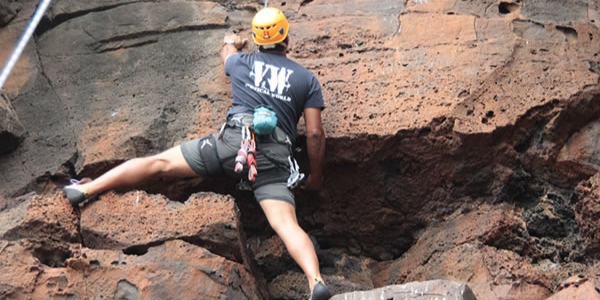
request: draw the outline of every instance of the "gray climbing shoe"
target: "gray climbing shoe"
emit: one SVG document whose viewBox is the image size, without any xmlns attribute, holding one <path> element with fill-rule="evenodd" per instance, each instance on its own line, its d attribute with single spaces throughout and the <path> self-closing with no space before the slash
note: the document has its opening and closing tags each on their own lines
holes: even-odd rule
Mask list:
<svg viewBox="0 0 600 300">
<path fill-rule="evenodd" d="M 309 299 L 310 300 L 326 300 L 331 298 L 332 296 L 328 289 L 322 282 L 318 282 L 313 288 L 313 290 Z"/>
<path fill-rule="evenodd" d="M 71 184 L 63 188 L 63 191 L 68 200 L 70 201 L 72 205 L 76 205 L 85 201 L 89 199 L 90 197 L 83 191 L 79 188 L 78 187 L 80 184 L 89 181 L 89 179 L 86 181 L 85 180 L 79 181 L 74 179 L 70 179 Z"/>
</svg>

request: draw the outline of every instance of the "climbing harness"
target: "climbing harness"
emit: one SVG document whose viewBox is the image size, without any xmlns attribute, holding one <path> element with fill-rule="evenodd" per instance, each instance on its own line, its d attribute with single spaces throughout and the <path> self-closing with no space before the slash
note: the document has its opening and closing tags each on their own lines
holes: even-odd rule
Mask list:
<svg viewBox="0 0 600 300">
<path fill-rule="evenodd" d="M 35 12 L 33 16 L 28 24 L 17 45 L 13 52 L 9 58 L 5 66 L 0 75 L 0 90 L 1 90 L 9 75 L 19 58 L 38 24 L 49 5 L 52 0 L 42 0 Z"/>
<path fill-rule="evenodd" d="M 253 123 L 248 119 L 255 117 L 250 114 L 240 114 L 234 116 L 221 127 L 218 137 L 220 140 L 226 127 L 241 128 L 241 141 L 234 160 L 234 172 L 238 174 L 242 173 L 247 166 L 248 170 L 247 178 L 242 178 L 237 185 L 237 189 L 249 191 L 252 190 L 251 183 L 255 182 L 258 174 L 258 170 L 256 158 L 257 151 L 261 151 L 262 155 L 274 165 L 278 168 L 289 170 L 289 175 L 287 181 L 287 187 L 290 189 L 295 189 L 302 183 L 305 178 L 305 174 L 300 173 L 300 168 L 298 163 L 292 155 L 287 155 L 287 162 L 281 158 L 277 158 L 277 155 L 269 150 L 267 145 L 270 143 L 286 144 L 292 154 L 292 143 L 290 139 L 281 129 L 276 127 L 270 135 L 257 135 Z M 264 149 L 257 145 L 257 141 L 265 140 L 267 144 L 261 144 Z"/>
</svg>

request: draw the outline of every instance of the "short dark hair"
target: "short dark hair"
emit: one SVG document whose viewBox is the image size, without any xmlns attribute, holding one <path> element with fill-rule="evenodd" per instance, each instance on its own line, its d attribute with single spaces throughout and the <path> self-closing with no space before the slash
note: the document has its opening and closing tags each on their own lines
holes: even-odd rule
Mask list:
<svg viewBox="0 0 600 300">
<path fill-rule="evenodd" d="M 282 42 L 275 44 L 275 46 L 271 48 L 272 47 L 266 48 L 263 46 L 259 46 L 259 51 L 262 52 L 271 52 L 269 51 L 276 52 L 285 52 L 288 46 L 288 37 L 286 37 Z"/>
</svg>

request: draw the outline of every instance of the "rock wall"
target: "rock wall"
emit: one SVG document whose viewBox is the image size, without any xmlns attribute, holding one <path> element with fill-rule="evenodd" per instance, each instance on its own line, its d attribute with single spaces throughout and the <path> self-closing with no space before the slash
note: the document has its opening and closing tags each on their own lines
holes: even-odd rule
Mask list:
<svg viewBox="0 0 600 300">
<path fill-rule="evenodd" d="M 23 126 L 11 105 L 9 100 L 0 92 L 0 155 L 15 150 L 23 138 L 25 132 Z M 21 7 L 16 3 L 10 2 L 7 0 L 2 0 L 0 3 L 0 27 L 7 25 L 10 21 L 14 19 Z M 0 57 L 4 57 L 8 49 L 8 48 L 0 50 Z"/>
<path fill-rule="evenodd" d="M 4 26 L 14 19 L 20 9 L 20 8 L 19 4 L 8 0 L 3 0 L 1 1 L 0 2 L 0 26 Z"/>
<path fill-rule="evenodd" d="M 336 293 L 399 291 L 398 284 L 442 279 L 467 284 L 477 299 L 541 299 L 597 294 L 599 228 L 598 224 L 600 152 L 600 2 L 596 0 L 543 1 L 539 0 L 269 1 L 288 15 L 291 25 L 289 57 L 307 66 L 320 79 L 326 99 L 325 124 L 327 135 L 326 182 L 321 193 L 297 192 L 299 221 L 315 240 L 325 280 Z M 110 192 L 82 208 L 70 208 L 58 190 L 72 177 L 94 177 L 128 158 L 156 153 L 183 141 L 212 132 L 221 124 L 229 102 L 229 88 L 218 54 L 224 33 L 233 31 L 250 38 L 249 21 L 263 2 L 239 1 L 85 1 L 55 0 L 5 86 L 0 114 L 13 116 L 0 122 L 0 161 L 0 220 L 4 255 L 0 264 L 8 270 L 29 269 L 22 282 L 3 276 L 1 296 L 21 298 L 64 295 L 143 298 L 171 295 L 187 282 L 213 282 L 209 298 L 256 299 L 298 299 L 307 295 L 303 276 L 268 226 L 252 196 L 235 189 L 235 182 L 226 179 L 159 181 L 130 190 Z M 0 59 L 5 60 L 34 10 L 36 1 L 20 1 L 21 10 L 0 33 Z M 205 294 L 190 290 L 189 299 Z M 208 196 L 198 196 L 197 191 L 214 192 Z M 181 278 L 180 284 L 168 278 Z"/>
</svg>

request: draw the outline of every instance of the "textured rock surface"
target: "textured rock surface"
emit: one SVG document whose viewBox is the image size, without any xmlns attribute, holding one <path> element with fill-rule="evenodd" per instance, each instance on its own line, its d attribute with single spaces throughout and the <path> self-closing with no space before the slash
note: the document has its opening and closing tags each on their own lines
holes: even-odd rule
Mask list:
<svg viewBox="0 0 600 300">
<path fill-rule="evenodd" d="M 598 268 L 596 274 L 587 274 L 589 275 L 580 274 L 569 278 L 562 283 L 559 290 L 561 290 L 547 300 L 572 299 L 600 299 L 600 273 L 598 273 L 599 269 Z"/>
<path fill-rule="evenodd" d="M 298 218 L 317 244 L 324 278 L 337 294 L 378 289 L 414 281 L 445 280 L 467 284 L 479 299 L 542 299 L 583 290 L 563 287 L 564 281 L 578 274 L 591 278 L 597 274 L 599 218 L 600 44 L 600 3 L 596 0 L 544 1 L 407 0 L 307 1 L 269 1 L 284 11 L 292 24 L 290 57 L 310 68 L 320 79 L 326 99 L 325 121 L 327 136 L 326 181 L 321 193 L 297 192 Z M 174 264 L 223 268 L 229 275 L 246 268 L 251 281 L 239 288 L 216 284 L 218 293 L 262 297 L 280 299 L 304 298 L 308 293 L 303 275 L 283 248 L 250 195 L 234 189 L 235 182 L 224 180 L 162 180 L 128 191 L 109 193 L 85 207 L 71 210 L 57 190 L 71 177 L 96 176 L 128 158 L 156 153 L 186 140 L 217 129 L 229 104 L 229 88 L 218 55 L 224 33 L 233 31 L 250 38 L 249 20 L 262 3 L 247 1 L 169 1 L 135 2 L 123 0 L 83 1 L 55 0 L 2 91 L 0 114 L 12 115 L 0 121 L 0 133 L 9 128 L 10 138 L 21 140 L 17 148 L 1 139 L 0 148 L 12 150 L 0 156 L 0 201 L 2 232 L 0 251 L 14 257 L 2 264 L 11 267 L 1 278 L 0 295 L 27 297 L 52 294 L 64 296 L 68 287 L 74 296 L 93 281 L 77 281 L 90 271 L 99 283 L 98 297 L 132 297 L 179 290 L 158 278 L 141 280 L 164 256 L 165 247 L 181 247 L 198 254 L 210 250 L 223 264 L 215 267 L 209 262 L 176 257 Z M 22 10 L 0 32 L 0 60 L 5 61 L 38 1 L 19 1 Z M 240 210 L 222 196 L 212 195 L 211 200 L 187 199 L 201 189 L 232 196 Z M 173 273 L 197 278 L 186 270 L 162 265 L 157 274 Z M 117 256 L 127 257 L 128 267 L 105 263 Z M 151 206 L 134 209 L 138 194 Z M 100 278 L 108 273 L 126 277 L 125 281 Z M 248 250 L 237 240 L 238 234 L 248 236 Z M 17 280 L 7 275 L 15 270 L 28 274 Z M 78 247 L 100 263 L 81 258 Z M 235 243 L 229 251 L 218 244 L 227 241 Z M 210 228 L 224 228 L 218 238 Z M 239 260 L 245 252 L 254 257 Z"/>
<path fill-rule="evenodd" d="M 27 239 L 44 240 L 56 242 L 79 242 L 80 240 L 78 229 L 78 220 L 73 208 L 67 200 L 59 192 L 52 195 L 44 196 L 29 194 L 13 202 L 14 206 L 0 211 L 0 237 L 4 240 L 12 240 Z"/>
<path fill-rule="evenodd" d="M 0 265 L 2 268 L 2 272 L 0 272 L 0 281 L 2 284 L 0 290 L 0 295 L 2 298 L 25 299 L 30 297 L 31 293 L 35 286 L 38 276 L 41 272 L 42 267 L 39 259 L 32 255 L 31 247 L 30 243 L 26 240 L 21 240 L 17 242 L 10 242 L 3 239 L 0 243 Z"/>
<path fill-rule="evenodd" d="M 4 26 L 14 19 L 18 12 L 20 8 L 18 4 L 8 0 L 0 0 L 0 26 Z"/>
<path fill-rule="evenodd" d="M 256 281 L 243 266 L 198 247 L 180 240 L 166 242 L 149 250 L 144 256 L 126 255 L 119 251 L 107 250 L 75 249 L 69 253 L 70 257 L 62 257 L 62 266 L 39 262 L 51 252 L 41 253 L 35 249 L 39 246 L 23 239 L 19 243 L 2 241 L 0 263 L 3 271 L 0 275 L 2 286 L 0 296 L 5 299 L 54 299 L 58 298 L 89 299 L 113 298 L 118 299 L 157 299 L 170 298 L 176 295 L 180 299 L 260 299 L 264 297 L 256 287 Z"/>
<path fill-rule="evenodd" d="M 491 207 L 483 205 L 471 212 L 465 212 L 455 218 L 441 222 L 427 230 L 405 256 L 391 263 L 382 263 L 383 269 L 379 276 L 386 281 L 376 284 L 378 285 L 427 279 L 445 278 L 467 283 L 473 290 L 478 299 L 523 299 L 529 297 L 533 299 L 543 299 L 550 295 L 551 286 L 544 274 L 519 255 L 527 254 L 534 256 L 535 249 L 530 249 L 533 245 L 525 235 L 525 224 L 519 220 L 520 212 L 508 207 Z"/>
<path fill-rule="evenodd" d="M 600 232 L 598 229 L 600 226 L 600 175 L 597 174 L 589 180 L 583 182 L 578 186 L 577 193 L 580 199 L 576 206 L 576 218 L 583 232 L 584 237 L 587 241 L 586 245 L 588 246 L 586 250 L 592 255 L 600 250 Z"/>
<path fill-rule="evenodd" d="M 149 195 L 144 192 L 129 192 L 121 196 L 110 193 L 102 195 L 99 200 L 84 207 L 81 211 L 81 220 L 79 224 L 83 241 L 89 248 L 122 250 L 126 252 L 142 254 L 152 246 L 173 239 L 181 239 L 208 249 L 212 252 L 243 264 L 246 253 L 245 238 L 241 232 L 239 221 L 239 212 L 233 198 L 211 193 L 194 194 L 184 203 L 169 200 L 160 195 Z"/>
</svg>

